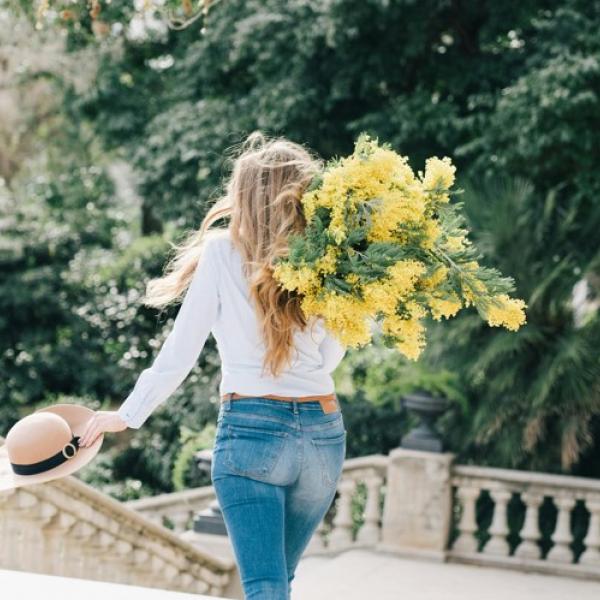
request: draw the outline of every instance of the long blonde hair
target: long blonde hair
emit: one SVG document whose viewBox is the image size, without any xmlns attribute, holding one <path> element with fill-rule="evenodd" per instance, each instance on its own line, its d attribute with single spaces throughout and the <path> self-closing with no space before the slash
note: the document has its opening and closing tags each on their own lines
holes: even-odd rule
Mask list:
<svg viewBox="0 0 600 600">
<path fill-rule="evenodd" d="M 306 225 L 300 199 L 311 180 L 323 167 L 323 162 L 302 146 L 283 138 L 269 138 L 258 131 L 251 134 L 240 146 L 223 196 L 209 209 L 198 230 L 191 233 L 180 245 L 170 244 L 176 253 L 168 262 L 163 276 L 148 282 L 144 304 L 160 308 L 182 298 L 189 285 L 199 259 L 205 239 L 222 228 L 210 226 L 217 220 L 228 217 L 231 240 L 242 256 L 244 269 L 265 345 L 263 372 L 267 367 L 275 377 L 290 362 L 293 346 L 293 335 L 296 328 L 304 329 L 307 323 L 297 293 L 284 290 L 272 276 L 274 258 L 288 255 L 288 235 L 302 232 Z"/>
</svg>

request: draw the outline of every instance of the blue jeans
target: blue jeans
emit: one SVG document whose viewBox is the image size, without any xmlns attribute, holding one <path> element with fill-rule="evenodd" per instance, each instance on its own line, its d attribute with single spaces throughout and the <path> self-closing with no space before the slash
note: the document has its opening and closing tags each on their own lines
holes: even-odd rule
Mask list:
<svg viewBox="0 0 600 600">
<path fill-rule="evenodd" d="M 246 600 L 289 600 L 291 592 L 291 583 L 298 563 L 317 527 L 331 506 L 342 471 L 346 450 L 346 431 L 340 408 L 331 413 L 324 413 L 318 401 L 300 402 L 285 401 L 260 397 L 222 400 L 218 417 L 211 472 L 211 478 L 233 548 Z"/>
</svg>

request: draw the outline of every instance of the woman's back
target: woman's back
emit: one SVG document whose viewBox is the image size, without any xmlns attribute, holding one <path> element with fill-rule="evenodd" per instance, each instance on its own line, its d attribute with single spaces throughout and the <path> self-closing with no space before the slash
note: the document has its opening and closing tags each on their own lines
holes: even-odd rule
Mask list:
<svg viewBox="0 0 600 600">
<path fill-rule="evenodd" d="M 141 372 L 132 391 L 118 410 L 119 415 L 131 428 L 139 428 L 158 405 L 164 402 L 178 388 L 195 364 L 209 334 L 215 337 L 221 361 L 222 376 L 218 393 L 235 392 L 246 395 L 267 395 L 298 396 L 327 394 L 335 391 L 331 373 L 345 355 L 345 348 L 325 329 L 322 319 L 310 319 L 305 331 L 295 331 L 291 364 L 276 377 L 261 374 L 265 349 L 260 334 L 257 316 L 249 295 L 249 287 L 242 268 L 242 257 L 232 242 L 228 229 L 210 231 L 206 237 L 200 258 L 173 327 L 151 366 Z"/>
<path fill-rule="evenodd" d="M 325 329 L 322 319 L 311 319 L 304 331 L 296 330 L 294 334 L 294 349 L 290 365 L 277 377 L 272 377 L 267 373 L 261 376 L 265 348 L 260 333 L 256 312 L 251 302 L 248 285 L 243 272 L 242 257 L 232 242 L 228 230 L 223 230 L 208 242 L 214 246 L 211 250 L 211 255 L 218 267 L 218 278 L 217 287 L 220 298 L 220 310 L 211 331 L 216 341 L 222 365 L 222 377 L 219 388 L 219 393 L 234 392 L 247 395 L 258 395 L 271 394 L 293 396 L 326 394 L 335 391 L 331 373 L 345 355 L 345 348 Z"/>
</svg>

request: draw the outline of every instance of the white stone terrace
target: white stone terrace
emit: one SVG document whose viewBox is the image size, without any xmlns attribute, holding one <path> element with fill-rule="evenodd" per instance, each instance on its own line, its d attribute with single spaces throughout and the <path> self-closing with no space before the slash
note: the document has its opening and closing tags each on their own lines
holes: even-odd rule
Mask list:
<svg viewBox="0 0 600 600">
<path fill-rule="evenodd" d="M 547 600 L 564 600 L 571 597 L 580 600 L 597 600 L 600 596 L 600 583 L 535 573 L 524 573 L 511 570 L 469 565 L 433 562 L 403 558 L 391 554 L 377 553 L 367 549 L 353 549 L 335 556 L 310 556 L 302 559 L 298 568 L 292 594 L 292 600 L 397 600 L 401 598 L 416 600 L 531 600 L 538 597 Z M 86 600 L 207 600 L 208 596 L 104 582 L 14 571 L 0 570 L 0 597 L 15 600 L 82 598 Z"/>
<path fill-rule="evenodd" d="M 33 600 L 37 599 L 52 600 L 108 600 L 208 600 L 209 596 L 142 587 L 77 578 L 72 578 L 27 572 L 0 570 L 0 597 L 7 600 Z"/>
</svg>

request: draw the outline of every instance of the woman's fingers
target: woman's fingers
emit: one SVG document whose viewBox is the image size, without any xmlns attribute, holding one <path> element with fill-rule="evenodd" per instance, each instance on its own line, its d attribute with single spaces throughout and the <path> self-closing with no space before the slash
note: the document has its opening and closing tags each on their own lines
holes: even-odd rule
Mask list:
<svg viewBox="0 0 600 600">
<path fill-rule="evenodd" d="M 91 419 L 88 422 L 83 432 L 79 437 L 79 442 L 78 442 L 80 446 L 84 446 L 87 438 L 90 431 L 93 426 L 96 419 L 96 415 L 93 415 Z"/>
<path fill-rule="evenodd" d="M 94 415 L 87 425 L 85 430 L 83 434 L 79 440 L 79 446 L 84 447 L 90 445 L 90 440 L 95 440 L 99 432 L 98 417 L 97 415 Z"/>
<path fill-rule="evenodd" d="M 87 442 L 85 443 L 85 447 L 87 447 L 93 445 L 100 434 L 100 432 L 95 430 L 90 434 L 90 435 Z"/>
<path fill-rule="evenodd" d="M 108 432 L 124 431 L 128 425 L 119 417 L 115 411 L 110 412 L 102 411 L 94 414 L 87 424 L 85 429 L 79 439 L 79 446 L 84 447 L 92 445 L 101 433 Z"/>
</svg>

